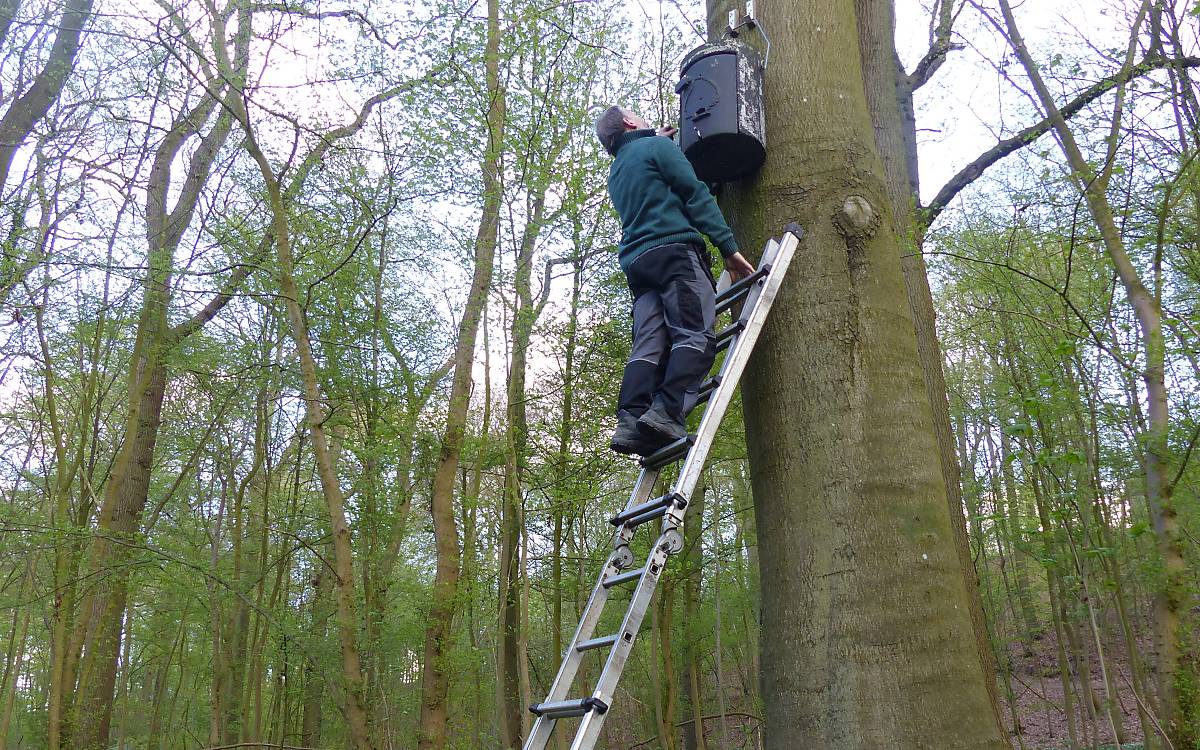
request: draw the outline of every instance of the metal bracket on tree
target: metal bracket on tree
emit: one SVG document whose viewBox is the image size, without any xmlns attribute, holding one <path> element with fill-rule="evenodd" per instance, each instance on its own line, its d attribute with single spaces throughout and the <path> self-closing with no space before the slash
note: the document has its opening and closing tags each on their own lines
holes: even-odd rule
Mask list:
<svg viewBox="0 0 1200 750">
<path fill-rule="evenodd" d="M 736 38 L 744 28 L 756 29 L 762 37 L 765 44 L 764 56 L 761 65 L 761 70 L 765 73 L 769 60 L 771 45 L 769 38 L 754 14 L 754 0 L 747 0 L 743 17 L 736 7 L 730 10 L 728 14 L 727 28 L 724 35 L 730 38 Z"/>
</svg>

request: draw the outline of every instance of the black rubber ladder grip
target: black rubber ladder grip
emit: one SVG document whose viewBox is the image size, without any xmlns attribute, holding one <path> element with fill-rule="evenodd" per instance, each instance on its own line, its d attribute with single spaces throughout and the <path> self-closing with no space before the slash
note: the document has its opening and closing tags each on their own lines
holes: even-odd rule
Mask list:
<svg viewBox="0 0 1200 750">
<path fill-rule="evenodd" d="M 582 716 L 593 710 L 600 714 L 606 713 L 608 709 L 607 703 L 593 697 L 586 698 L 535 704 L 529 707 L 530 712 L 538 716 L 553 719 L 570 718 Z"/>
<path fill-rule="evenodd" d="M 739 299 L 746 295 L 754 284 L 769 274 L 770 270 L 770 263 L 760 268 L 750 275 L 732 284 L 716 296 L 716 307 L 719 314 L 730 307 Z"/>
<path fill-rule="evenodd" d="M 649 456 L 642 458 L 639 464 L 646 469 L 658 469 L 670 463 L 687 454 L 696 440 L 696 435 L 688 435 L 665 446 Z"/>
<path fill-rule="evenodd" d="M 666 505 L 649 510 L 641 515 L 628 519 L 624 525 L 630 528 L 635 528 L 641 525 L 660 518 L 666 514 L 670 506 Z"/>
<path fill-rule="evenodd" d="M 719 352 L 728 347 L 736 335 L 744 329 L 746 324 L 745 321 L 738 320 L 718 332 L 715 338 L 715 349 Z"/>
<path fill-rule="evenodd" d="M 696 405 L 704 403 L 708 401 L 716 391 L 717 387 L 721 384 L 722 378 L 720 373 L 702 382 L 698 390 Z"/>
<path fill-rule="evenodd" d="M 683 499 L 672 493 L 651 500 L 623 511 L 609 520 L 613 526 L 621 526 L 633 520 L 662 509 L 666 508 L 677 501 Z"/>
</svg>

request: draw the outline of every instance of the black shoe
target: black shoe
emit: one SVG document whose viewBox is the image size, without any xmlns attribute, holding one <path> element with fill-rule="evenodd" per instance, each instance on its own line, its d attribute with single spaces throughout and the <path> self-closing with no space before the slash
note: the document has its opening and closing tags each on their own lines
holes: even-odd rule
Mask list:
<svg viewBox="0 0 1200 750">
<path fill-rule="evenodd" d="M 617 453 L 625 455 L 648 455 L 657 450 L 657 446 L 650 441 L 639 431 L 637 417 L 627 411 L 618 411 L 618 425 L 610 443 L 610 448 Z"/>
<path fill-rule="evenodd" d="M 646 439 L 657 441 L 659 448 L 687 436 L 687 431 L 684 424 L 667 413 L 660 400 L 655 399 L 650 409 L 645 412 L 637 421 L 636 425 Z"/>
</svg>

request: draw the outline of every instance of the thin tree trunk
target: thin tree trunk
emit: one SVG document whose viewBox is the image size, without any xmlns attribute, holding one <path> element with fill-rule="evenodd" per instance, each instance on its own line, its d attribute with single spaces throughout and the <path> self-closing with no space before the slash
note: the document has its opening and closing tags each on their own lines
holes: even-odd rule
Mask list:
<svg viewBox="0 0 1200 750">
<path fill-rule="evenodd" d="M 750 502 L 749 491 L 743 469 L 739 469 L 733 477 L 732 517 L 735 525 L 739 562 L 740 587 L 751 594 L 746 606 L 741 608 L 743 629 L 749 654 L 748 665 L 748 679 L 744 680 L 743 687 L 752 705 L 758 704 L 761 673 L 760 660 L 760 633 L 761 619 L 759 604 L 761 600 L 757 544 L 750 536 L 752 527 L 742 509 Z M 744 550 L 745 566 L 740 563 Z"/>
<path fill-rule="evenodd" d="M 268 162 L 256 144 L 248 123 L 243 120 L 251 151 L 266 182 L 272 213 L 272 225 L 277 250 L 278 278 L 299 360 L 303 390 L 306 403 L 305 412 L 317 470 L 330 518 L 334 554 L 335 578 L 334 587 L 345 696 L 344 710 L 354 746 L 360 750 L 368 750 L 372 747 L 357 636 L 358 624 L 351 532 L 345 514 L 345 500 L 334 468 L 325 427 L 326 416 L 317 368 L 294 274 L 294 261 L 291 248 L 289 220 L 281 189 Z"/>
<path fill-rule="evenodd" d="M 713 552 L 714 566 L 712 586 L 713 597 L 714 621 L 715 689 L 719 714 L 719 724 L 722 744 L 731 742 L 727 718 L 726 697 L 726 683 L 723 665 L 723 657 L 724 649 L 723 640 L 721 584 L 721 515 L 720 495 L 714 493 L 712 532 L 713 530 Z"/>
<path fill-rule="evenodd" d="M 321 744 L 325 680 L 318 663 L 312 657 L 306 661 L 304 672 L 304 693 L 301 726 L 300 745 L 307 747 L 317 747 Z M 329 600 L 332 594 L 331 572 L 322 568 L 315 573 L 312 580 L 313 596 L 310 608 L 310 633 L 313 642 L 321 642 L 325 639 L 330 611 Z"/>
<path fill-rule="evenodd" d="M 462 507 L 463 547 L 462 559 L 465 570 L 476 571 L 479 557 L 477 550 L 479 537 L 479 502 L 481 485 L 487 451 L 477 450 L 468 478 L 466 468 L 462 472 L 462 482 L 464 486 Z M 471 649 L 471 664 L 474 717 L 474 735 L 476 744 L 482 746 L 484 714 L 483 705 L 484 682 L 478 656 L 480 649 L 480 637 L 475 610 L 477 577 L 472 573 L 465 577 L 460 595 L 467 601 L 467 620 L 468 638 Z M 483 337 L 483 388 L 484 392 L 481 421 L 479 431 L 481 443 L 490 437 L 492 400 L 490 342 L 488 319 L 485 311 L 481 321 Z"/>
<path fill-rule="evenodd" d="M 0 681 L 0 696 L 3 696 L 3 707 L 0 711 L 0 750 L 6 750 L 9 731 L 20 676 L 25 657 L 30 617 L 33 607 L 14 608 L 10 635 L 6 650 L 6 656 L 3 677 Z"/>
<path fill-rule="evenodd" d="M 1049 564 L 1045 565 L 1048 594 L 1058 659 L 1060 679 L 1064 697 L 1064 709 L 1070 746 L 1070 750 L 1076 750 L 1080 747 L 1076 723 L 1076 716 L 1069 658 L 1066 649 L 1067 638 L 1066 634 L 1067 624 L 1062 616 L 1061 598 L 1058 571 L 1055 565 L 1055 546 L 1053 542 L 1053 526 L 1041 490 L 1040 468 L 1034 467 L 1035 474 L 1030 484 L 1034 495 L 1035 506 L 1043 532 L 1043 557 Z"/>
<path fill-rule="evenodd" d="M 76 575 L 80 559 L 81 545 L 73 531 L 82 531 L 90 520 L 91 503 L 81 503 L 75 515 L 70 512 L 70 489 L 75 476 L 80 472 L 89 441 L 89 430 L 81 430 L 73 460 L 68 456 L 65 430 L 57 413 L 56 374 L 46 334 L 44 319 L 49 283 L 43 293 L 43 304 L 35 308 L 35 323 L 43 358 L 45 410 L 54 446 L 55 474 L 48 500 L 49 516 L 56 532 L 64 537 L 64 541 L 55 545 L 53 579 L 55 595 L 51 613 L 50 659 L 47 734 L 48 746 L 56 750 L 61 746 L 71 697 L 68 683 L 74 685 L 74 666 L 78 654 L 71 637 L 75 617 Z M 95 398 L 98 374 L 95 370 L 88 376 L 81 405 L 80 422 L 86 424 L 86 418 L 93 415 L 92 403 Z M 39 244 L 44 247 L 52 240 L 45 218 L 39 232 Z M 93 343 L 93 363 L 97 362 L 96 352 L 100 337 L 99 328 Z M 49 206 L 43 206 L 42 215 L 48 218 Z"/>
<path fill-rule="evenodd" d="M 1146 495 L 1165 572 L 1165 580 L 1156 597 L 1157 672 L 1161 723 L 1178 748 L 1186 746 L 1184 717 L 1180 715 L 1176 680 L 1183 677 L 1179 672 L 1181 613 L 1187 602 L 1186 569 L 1179 522 L 1167 473 L 1171 467 L 1167 438 L 1169 427 L 1168 395 L 1165 377 L 1165 343 L 1162 330 L 1162 313 L 1159 303 L 1142 281 L 1126 250 L 1104 188 L 1105 180 L 1099 179 L 1079 148 L 1073 133 L 1060 112 L 1021 36 L 1008 1 L 999 0 L 1008 38 L 1054 128 L 1077 185 L 1099 230 L 1106 252 L 1123 286 L 1138 324 L 1147 363 L 1141 377 L 1147 393 L 1149 423 L 1145 441 L 1145 475 Z"/>
<path fill-rule="evenodd" d="M 500 707 L 503 746 L 517 750 L 528 728 L 530 714 L 523 709 L 529 702 L 528 662 L 521 645 L 528 637 L 520 622 L 527 603 L 521 595 L 520 583 L 524 566 L 518 566 L 517 546 L 522 544 L 524 523 L 522 485 L 528 450 L 528 427 L 526 403 L 526 380 L 529 348 L 540 307 L 534 303 L 532 292 L 532 264 L 536 240 L 540 235 L 545 207 L 545 185 L 528 200 L 529 215 L 522 234 L 515 261 L 514 282 L 515 301 L 510 332 L 512 347 L 508 381 L 506 415 L 508 427 L 506 445 L 505 488 L 503 498 L 501 528 L 500 599 L 500 642 L 497 661 L 498 681 L 502 693 Z"/>
<path fill-rule="evenodd" d="M 1025 567 L 1022 563 L 1021 555 L 1025 554 L 1021 549 L 1025 544 L 1021 524 L 1021 506 L 1014 472 L 1012 466 L 1011 438 L 1001 429 L 999 438 L 1001 451 L 1000 460 L 1001 475 L 1008 506 L 1007 518 L 1009 535 L 1012 541 L 1014 575 L 1021 615 L 1027 638 L 1036 639 L 1040 636 L 1040 631 L 1029 592 L 1030 585 Z"/>
<path fill-rule="evenodd" d="M 328 131 L 299 165 L 286 192 L 258 142 L 237 73 L 242 67 L 231 64 L 225 44 L 216 45 L 218 67 L 237 92 L 225 103 L 236 115 L 246 137 L 245 148 L 257 164 L 265 185 L 272 216 L 271 224 L 278 265 L 277 273 L 291 334 L 296 346 L 305 401 L 305 415 L 323 495 L 330 518 L 334 555 L 334 593 L 337 625 L 342 658 L 343 710 L 353 745 L 360 750 L 369 750 L 373 747 L 358 638 L 359 625 L 352 542 L 345 511 L 345 502 L 325 426 L 326 415 L 322 390 L 295 275 L 290 235 L 289 212 L 295 197 L 307 177 L 334 144 L 358 133 L 376 106 L 403 93 L 406 87 L 394 87 L 368 98 L 351 124 Z M 224 19 L 213 16 L 214 36 L 223 41 L 226 37 Z M 250 9 L 238 8 L 239 24 L 250 22 Z M 243 57 L 241 31 L 239 27 L 237 58 Z"/>
<path fill-rule="evenodd" d="M 459 539 L 453 504 L 453 492 L 466 424 L 474 351 L 480 320 L 485 311 L 498 239 L 500 200 L 499 158 L 502 148 L 505 94 L 499 80 L 499 0 L 488 0 L 487 45 L 485 54 L 487 147 L 483 160 L 483 208 L 476 238 L 473 276 L 456 343 L 450 398 L 440 454 L 433 478 L 431 500 L 437 560 L 432 601 L 425 638 L 420 726 L 418 732 L 418 749 L 423 750 L 441 750 L 447 742 L 449 671 L 445 662 L 457 597 L 460 574 Z"/>
<path fill-rule="evenodd" d="M 683 737 L 683 750 L 707 750 L 704 733 L 703 718 L 703 691 L 699 643 L 701 632 L 698 619 L 703 571 L 703 542 L 704 508 L 707 491 L 707 482 L 697 488 L 690 501 L 689 518 L 684 528 L 686 577 L 683 582 L 684 590 L 683 657 L 686 673 L 683 682 L 684 693 L 692 721 L 684 726 Z M 720 525 L 714 520 L 714 526 Z"/>
<path fill-rule="evenodd" d="M 655 671 L 654 713 L 659 747 L 663 750 L 676 750 L 675 731 L 678 689 L 672 642 L 672 625 L 674 606 L 674 585 L 667 582 L 654 606 L 653 633 L 655 647 L 652 667 Z"/>
<path fill-rule="evenodd" d="M 227 656 L 223 689 L 224 696 L 223 743 L 232 744 L 241 739 L 244 712 L 241 703 L 246 680 L 250 611 L 247 599 L 252 589 L 252 577 L 244 564 L 243 546 L 246 536 L 246 518 L 250 511 L 245 498 L 262 494 L 265 508 L 271 485 L 271 469 L 267 452 L 270 430 L 272 394 L 273 385 L 264 384 L 257 393 L 255 399 L 255 430 L 253 463 L 248 473 L 238 484 L 234 499 L 232 537 L 231 541 L 232 577 L 238 595 L 233 598 L 228 616 L 224 625 L 224 636 L 221 647 Z M 270 367 L 279 350 L 270 344 L 263 354 L 263 366 Z M 259 477 L 265 466 L 266 477 Z"/>
<path fill-rule="evenodd" d="M 163 724 L 164 704 L 168 688 L 171 664 L 177 651 L 181 652 L 186 648 L 187 632 L 186 628 L 188 612 L 185 610 L 180 618 L 178 631 L 155 679 L 153 709 L 147 736 L 146 746 L 154 750 L 162 750 L 164 742 L 163 735 Z M 174 716 L 175 700 L 179 694 L 176 690 L 168 707 L 165 712 L 168 717 Z"/>
</svg>

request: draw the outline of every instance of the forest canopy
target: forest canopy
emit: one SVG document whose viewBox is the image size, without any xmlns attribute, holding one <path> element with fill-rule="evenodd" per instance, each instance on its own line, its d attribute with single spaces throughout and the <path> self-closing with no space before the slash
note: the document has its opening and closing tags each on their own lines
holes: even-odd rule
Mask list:
<svg viewBox="0 0 1200 750">
<path fill-rule="evenodd" d="M 521 748 L 614 540 L 608 519 L 623 508 L 639 467 L 608 449 L 621 374 L 630 350 L 629 291 L 615 256 L 622 229 L 605 187 L 611 158 L 595 137 L 595 117 L 616 103 L 659 125 L 679 122 L 678 67 L 688 50 L 723 35 L 730 1 L 576 1 L 0 0 L 0 611 L 0 747 L 96 750 Z M 1200 748 L 1200 111 L 1197 6 L 1182 0 L 858 0 L 756 2 L 762 31 L 738 39 L 771 55 L 764 73 L 767 161 L 761 174 L 714 190 L 748 259 L 794 220 L 808 232 L 688 507 L 681 552 L 671 555 L 607 718 L 599 748 L 681 750 L 822 747 Z M 588 656 L 576 685 L 595 679 L 603 662 Z"/>
</svg>

